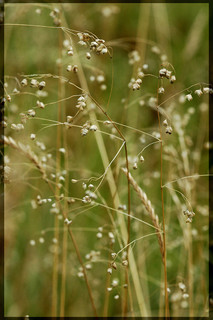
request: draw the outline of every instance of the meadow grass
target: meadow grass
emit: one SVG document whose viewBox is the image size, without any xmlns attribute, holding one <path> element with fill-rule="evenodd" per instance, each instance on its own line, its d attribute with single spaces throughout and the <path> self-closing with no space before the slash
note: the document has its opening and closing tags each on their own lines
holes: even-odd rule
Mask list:
<svg viewBox="0 0 213 320">
<path fill-rule="evenodd" d="M 208 135 L 208 102 L 213 90 L 208 81 L 208 7 L 204 4 L 7 4 L 5 8 L 5 79 L 4 88 L 5 118 L 3 122 L 5 201 L 5 316 L 71 316 L 181 317 L 208 316 L 208 150 L 212 148 Z"/>
</svg>

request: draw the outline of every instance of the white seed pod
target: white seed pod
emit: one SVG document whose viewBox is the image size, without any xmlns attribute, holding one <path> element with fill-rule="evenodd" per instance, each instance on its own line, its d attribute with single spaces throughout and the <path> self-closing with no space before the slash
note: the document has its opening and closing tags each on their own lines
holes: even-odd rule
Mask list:
<svg viewBox="0 0 213 320">
<path fill-rule="evenodd" d="M 171 126 L 167 126 L 166 129 L 166 131 L 164 131 L 168 134 L 172 134 L 172 133 L 173 130 Z"/>
<path fill-rule="evenodd" d="M 99 231 L 96 235 L 97 238 L 100 239 L 103 237 L 102 233 L 100 232 Z"/>
<path fill-rule="evenodd" d="M 119 203 L 118 210 L 124 210 L 125 211 L 127 209 L 126 205 L 120 204 Z"/>
<path fill-rule="evenodd" d="M 24 125 L 22 124 L 17 124 L 16 127 L 17 130 L 20 131 L 24 129 Z"/>
<path fill-rule="evenodd" d="M 138 90 L 140 89 L 140 85 L 139 84 L 135 82 L 132 86 L 133 91 Z"/>
<path fill-rule="evenodd" d="M 95 76 L 91 75 L 89 79 L 90 79 L 91 82 L 94 82 L 95 80 Z"/>
<path fill-rule="evenodd" d="M 168 126 L 168 123 L 166 118 L 163 122 L 163 126 L 166 127 Z"/>
<path fill-rule="evenodd" d="M 86 46 L 87 44 L 85 41 L 81 40 L 77 43 L 82 46 Z"/>
<path fill-rule="evenodd" d="M 126 267 L 127 265 L 128 267 L 128 261 L 127 260 L 123 260 L 122 263 L 122 265 Z"/>
<path fill-rule="evenodd" d="M 31 109 L 30 108 L 27 112 L 28 115 L 34 117 L 36 114 L 35 110 Z"/>
<path fill-rule="evenodd" d="M 53 14 L 56 15 L 57 15 L 61 12 L 60 11 L 58 8 L 54 8 L 53 10 Z"/>
<path fill-rule="evenodd" d="M 78 99 L 79 102 L 85 102 L 85 97 L 84 96 L 80 96 Z"/>
<path fill-rule="evenodd" d="M 90 131 L 97 131 L 97 129 L 98 129 L 96 125 L 91 125 L 90 127 Z"/>
<path fill-rule="evenodd" d="M 111 276 L 112 272 L 112 268 L 108 268 L 107 270 L 107 274 L 108 272 Z"/>
<path fill-rule="evenodd" d="M 158 89 L 158 93 L 161 94 L 162 94 L 166 91 L 165 90 L 163 87 L 159 87 Z"/>
<path fill-rule="evenodd" d="M 98 47 L 96 49 L 96 53 L 99 53 L 97 54 L 101 53 L 101 52 L 105 47 L 105 45 L 101 43 L 102 44 L 98 45 Z"/>
<path fill-rule="evenodd" d="M 83 278 L 84 277 L 84 273 L 80 271 L 77 273 L 77 275 L 79 278 Z"/>
<path fill-rule="evenodd" d="M 107 120 L 102 123 L 105 125 L 111 125 L 111 121 Z"/>
<path fill-rule="evenodd" d="M 82 202 L 85 203 L 91 203 L 91 199 L 90 196 L 85 195 L 87 196 L 83 197 Z"/>
<path fill-rule="evenodd" d="M 53 238 L 52 241 L 54 244 L 57 244 L 58 242 L 57 238 Z"/>
<path fill-rule="evenodd" d="M 12 123 L 14 124 L 11 124 L 11 129 L 16 130 L 17 130 L 17 128 L 16 124 Z"/>
<path fill-rule="evenodd" d="M 60 152 L 65 154 L 66 153 L 66 149 L 64 148 L 59 148 L 59 152 Z"/>
<path fill-rule="evenodd" d="M 46 240 L 42 237 L 41 238 L 40 236 L 39 241 L 42 245 L 45 241 Z"/>
<path fill-rule="evenodd" d="M 8 94 L 6 98 L 8 102 L 11 102 L 11 96 L 9 95 Z"/>
<path fill-rule="evenodd" d="M 36 243 L 35 240 L 30 240 L 30 242 L 29 242 L 31 246 L 35 246 Z"/>
<path fill-rule="evenodd" d="M 170 79 L 171 77 L 172 72 L 168 70 L 166 70 L 166 75 L 165 75 L 167 79 Z"/>
<path fill-rule="evenodd" d="M 68 65 L 66 69 L 69 73 L 70 72 L 72 71 L 72 66 L 70 65 Z"/>
<path fill-rule="evenodd" d="M 143 64 L 142 68 L 144 69 L 142 70 L 148 70 L 149 67 L 148 64 Z"/>
<path fill-rule="evenodd" d="M 81 134 L 82 136 L 86 136 L 89 131 L 88 129 L 84 128 L 81 129 Z"/>
<path fill-rule="evenodd" d="M 203 93 L 201 89 L 198 89 L 197 91 L 196 89 L 194 93 L 200 97 Z"/>
<path fill-rule="evenodd" d="M 35 134 L 31 133 L 30 135 L 30 139 L 33 140 L 35 140 L 36 136 Z"/>
<path fill-rule="evenodd" d="M 170 83 L 173 84 L 176 80 L 176 76 L 174 75 L 172 75 L 170 79 Z"/>
<path fill-rule="evenodd" d="M 67 53 L 68 56 L 73 56 L 74 53 L 73 50 L 68 50 Z"/>
<path fill-rule="evenodd" d="M 184 283 L 183 282 L 179 282 L 178 284 L 178 288 L 179 287 L 181 291 L 185 291 L 186 289 L 186 287 Z"/>
<path fill-rule="evenodd" d="M 136 83 L 140 85 L 141 83 L 142 85 L 142 79 L 140 78 L 139 77 L 136 81 Z"/>
<path fill-rule="evenodd" d="M 141 71 L 139 71 L 137 75 L 138 75 L 139 78 L 143 78 L 144 77 L 144 73 Z"/>
<path fill-rule="evenodd" d="M 37 107 L 44 109 L 45 106 L 44 103 L 38 100 L 37 103 Z"/>
<path fill-rule="evenodd" d="M 96 78 L 97 82 L 101 83 L 105 81 L 105 79 L 104 75 L 98 75 Z"/>
<path fill-rule="evenodd" d="M 86 57 L 89 61 L 91 59 L 91 55 L 88 51 L 86 54 Z"/>
<path fill-rule="evenodd" d="M 27 86 L 28 82 L 27 79 L 24 78 L 21 82 L 21 84 L 23 87 Z"/>
<path fill-rule="evenodd" d="M 38 87 L 39 82 L 35 79 L 32 79 L 30 83 L 30 86 L 33 87 Z"/>
<path fill-rule="evenodd" d="M 71 179 L 72 184 L 73 183 L 77 183 L 79 181 L 75 179 Z"/>
<path fill-rule="evenodd" d="M 67 39 L 66 38 L 63 42 L 63 46 L 66 48 L 68 48 L 70 45 L 70 41 Z"/>
<path fill-rule="evenodd" d="M 159 76 L 162 77 L 166 77 L 166 72 L 167 72 L 166 68 L 163 68 L 159 70 Z"/>
<path fill-rule="evenodd" d="M 77 35 L 79 39 L 79 40 L 83 40 L 83 33 L 79 33 L 81 32 L 77 33 Z"/>
<path fill-rule="evenodd" d="M 93 51 L 94 50 L 98 47 L 98 43 L 96 41 L 92 41 L 90 45 L 90 47 Z"/>
<path fill-rule="evenodd" d="M 137 162 L 135 162 L 133 166 L 133 168 L 135 171 L 138 167 Z"/>
<path fill-rule="evenodd" d="M 112 268 L 116 270 L 117 268 L 117 266 L 115 262 L 113 261 L 111 264 Z"/>
<path fill-rule="evenodd" d="M 107 88 L 106 84 L 101 84 L 100 89 L 103 91 L 105 91 Z"/>
<path fill-rule="evenodd" d="M 46 82 L 45 81 L 41 81 L 38 85 L 39 90 L 41 90 L 46 86 Z"/>
<path fill-rule="evenodd" d="M 76 104 L 76 108 L 83 109 L 86 107 L 86 103 L 83 101 L 79 101 L 77 105 Z"/>
<path fill-rule="evenodd" d="M 151 49 L 152 52 L 156 54 L 160 54 L 161 53 L 160 49 L 156 46 L 153 46 Z"/>
<path fill-rule="evenodd" d="M 114 234 L 112 232 L 108 232 L 108 236 L 110 239 L 114 239 Z"/>
<path fill-rule="evenodd" d="M 141 99 L 139 102 L 140 107 L 141 106 L 144 106 L 145 105 L 145 101 Z"/>
<path fill-rule="evenodd" d="M 72 67 L 72 71 L 75 73 L 79 72 L 78 71 L 78 66 L 77 65 L 73 65 Z"/>
<path fill-rule="evenodd" d="M 206 94 L 208 94 L 210 92 L 210 88 L 208 87 L 204 87 L 203 89 L 203 93 Z"/>
<path fill-rule="evenodd" d="M 105 47 L 101 50 L 101 54 L 106 54 L 108 51 L 106 47 Z"/>
<path fill-rule="evenodd" d="M 67 217 L 64 221 L 64 222 L 66 225 L 70 225 L 72 222 L 72 220 L 69 220 Z"/>
<path fill-rule="evenodd" d="M 193 98 L 191 94 L 188 94 L 184 97 L 189 101 L 191 101 Z"/>
<path fill-rule="evenodd" d="M 91 270 L 92 268 L 92 264 L 88 263 L 85 265 L 86 270 Z"/>
<path fill-rule="evenodd" d="M 20 91 L 16 88 L 14 88 L 13 91 L 13 93 L 18 94 L 16 93 L 20 93 Z"/>
<path fill-rule="evenodd" d="M 67 116 L 67 122 L 70 123 L 72 122 L 73 118 L 72 116 Z"/>
<path fill-rule="evenodd" d="M 160 55 L 162 56 L 160 57 L 162 62 L 164 62 L 168 60 L 168 56 L 167 58 L 166 54 L 162 54 L 164 55 Z"/>
<path fill-rule="evenodd" d="M 1 123 L 4 129 L 5 128 L 7 127 L 7 122 L 6 121 L 2 121 Z"/>
<path fill-rule="evenodd" d="M 116 257 L 116 253 L 112 252 L 114 253 L 111 253 L 111 257 L 114 259 Z"/>
<path fill-rule="evenodd" d="M 112 287 L 114 287 L 118 286 L 119 282 L 119 280 L 117 279 L 113 279 L 112 283 Z"/>
<path fill-rule="evenodd" d="M 141 154 L 140 158 L 140 162 L 144 162 L 144 158 Z"/>
<path fill-rule="evenodd" d="M 119 295 L 115 295 L 114 298 L 116 300 L 120 299 L 119 298 Z"/>
</svg>

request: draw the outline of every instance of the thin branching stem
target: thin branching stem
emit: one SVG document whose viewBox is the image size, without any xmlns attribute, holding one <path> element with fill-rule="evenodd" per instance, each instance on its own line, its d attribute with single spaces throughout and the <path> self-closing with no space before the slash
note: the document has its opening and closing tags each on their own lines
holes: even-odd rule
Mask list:
<svg viewBox="0 0 213 320">
<path fill-rule="evenodd" d="M 160 136 L 160 178 L 161 198 L 162 208 L 163 228 L 163 233 L 164 253 L 164 284 L 165 304 L 165 317 L 168 317 L 169 315 L 169 309 L 168 292 L 167 287 L 168 289 L 167 278 L 167 272 L 166 253 L 166 239 L 165 220 L 164 200 L 163 187 L 163 148 L 162 131 L 160 119 L 160 114 L 158 109 L 159 105 L 157 108 L 158 121 Z M 158 96 L 159 82 L 158 80 L 157 97 L 157 106 L 158 104 Z"/>
</svg>

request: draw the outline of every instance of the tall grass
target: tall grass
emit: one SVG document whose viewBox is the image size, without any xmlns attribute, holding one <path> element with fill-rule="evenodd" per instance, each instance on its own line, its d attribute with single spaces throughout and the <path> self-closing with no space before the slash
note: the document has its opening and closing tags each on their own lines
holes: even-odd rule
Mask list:
<svg viewBox="0 0 213 320">
<path fill-rule="evenodd" d="M 4 180 L 6 185 L 5 204 L 5 310 L 7 316 L 99 316 L 145 317 L 150 316 L 207 316 L 208 217 L 208 150 L 211 146 L 208 140 L 208 97 L 213 91 L 208 81 L 208 38 L 201 35 L 208 27 L 206 4 L 168 4 L 39 4 L 17 5 L 6 5 L 5 39 L 5 115 L 3 140 L 5 147 Z M 190 27 L 193 22 L 196 27 L 198 21 L 203 23 L 197 39 Z M 192 43 L 191 61 L 187 60 L 188 43 Z M 186 29 L 181 29 L 179 23 L 180 18 Z"/>
</svg>

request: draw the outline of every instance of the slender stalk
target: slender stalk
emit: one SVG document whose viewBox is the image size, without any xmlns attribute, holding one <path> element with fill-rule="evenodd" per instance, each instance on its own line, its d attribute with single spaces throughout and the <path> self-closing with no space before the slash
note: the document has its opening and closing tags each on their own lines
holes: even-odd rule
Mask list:
<svg viewBox="0 0 213 320">
<path fill-rule="evenodd" d="M 57 316 L 58 293 L 58 272 L 59 260 L 58 251 L 57 249 L 54 253 L 53 269 L 52 288 L 52 316 L 55 317 Z M 56 196 L 56 200 L 58 199 L 59 195 L 59 188 L 58 190 L 57 185 L 59 182 L 59 177 L 57 173 L 60 172 L 61 166 L 61 154 L 59 150 L 61 146 L 61 126 L 57 126 L 57 131 L 56 150 L 56 190 L 55 192 Z M 61 122 L 61 110 L 62 88 L 62 83 L 61 79 L 59 78 L 58 87 L 58 113 L 57 118 L 58 122 Z M 58 249 L 59 241 L 59 221 L 57 215 L 55 215 L 54 228 L 54 237 L 57 241 L 57 247 Z M 59 29 L 58 42 L 59 47 L 58 56 L 61 62 L 62 54 L 62 34 Z M 62 67 L 61 63 L 59 63 L 58 68 L 58 74 L 61 78 L 62 74 Z"/>
<path fill-rule="evenodd" d="M 169 308 L 168 293 L 167 286 L 168 288 L 167 279 L 167 272 L 166 253 L 166 239 L 165 220 L 165 214 L 164 203 L 163 184 L 163 149 L 162 130 L 160 120 L 160 115 L 158 107 L 158 93 L 159 85 L 159 81 L 158 79 L 157 99 L 157 111 L 159 128 L 160 136 L 160 179 L 161 197 L 162 211 L 163 231 L 163 238 L 164 250 L 163 254 L 164 270 L 164 282 L 165 306 L 165 317 L 169 317 Z"/>
<path fill-rule="evenodd" d="M 67 228 L 63 228 L 62 252 L 62 271 L 61 282 L 60 303 L 60 317 L 64 317 L 65 309 L 66 288 L 66 274 L 67 254 L 67 240 L 68 232 Z M 65 177 L 65 181 L 64 196 L 65 194 L 64 201 L 64 214 L 67 219 L 68 205 L 68 204 L 66 200 L 68 196 L 69 185 L 68 164 L 68 160 L 67 131 L 65 127 L 63 129 L 63 141 L 66 152 L 64 156 L 64 169 L 65 169 L 67 173 Z M 61 120 L 65 121 L 65 117 L 66 113 L 65 111 L 63 114 L 63 119 Z M 64 86 L 62 86 L 63 94 L 64 97 Z M 65 110 L 66 112 L 66 107 L 64 105 Z"/>
</svg>

